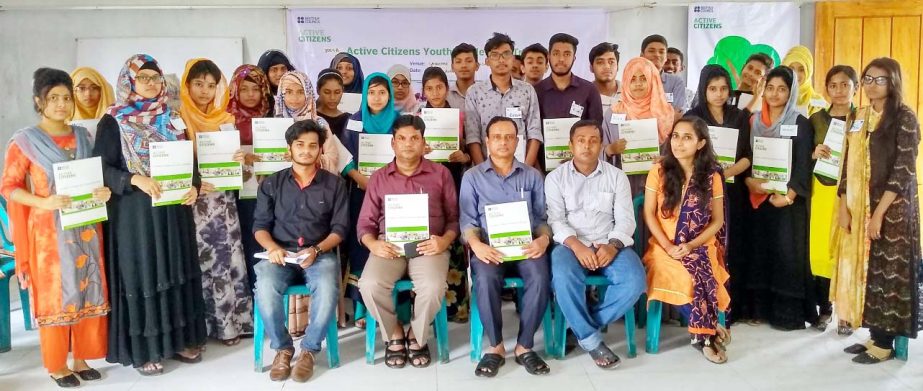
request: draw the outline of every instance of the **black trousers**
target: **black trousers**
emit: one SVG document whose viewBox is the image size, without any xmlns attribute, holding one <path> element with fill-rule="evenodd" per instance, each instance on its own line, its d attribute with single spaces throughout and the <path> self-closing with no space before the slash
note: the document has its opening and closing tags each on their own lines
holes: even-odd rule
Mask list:
<svg viewBox="0 0 923 391">
<path fill-rule="evenodd" d="M 527 349 L 532 349 L 534 342 L 534 335 L 541 324 L 549 299 L 551 289 L 550 284 L 550 268 L 547 255 L 537 259 L 530 259 L 505 263 L 498 265 L 484 263 L 472 254 L 470 264 L 472 271 L 479 313 L 486 334 L 490 342 L 490 346 L 496 346 L 502 343 L 502 322 L 501 309 L 502 301 L 501 296 L 504 277 L 508 269 L 512 268 L 516 270 L 524 282 L 524 294 L 519 307 L 520 313 L 520 322 L 517 343 Z"/>
</svg>

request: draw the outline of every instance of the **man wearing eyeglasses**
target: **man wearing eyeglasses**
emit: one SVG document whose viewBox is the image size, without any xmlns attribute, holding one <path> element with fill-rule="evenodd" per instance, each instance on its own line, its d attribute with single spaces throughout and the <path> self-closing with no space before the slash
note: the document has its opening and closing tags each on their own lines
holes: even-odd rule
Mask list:
<svg viewBox="0 0 923 391">
<path fill-rule="evenodd" d="M 491 70 L 490 80 L 476 82 L 469 90 L 466 96 L 465 111 L 465 140 L 474 165 L 482 163 L 489 155 L 485 144 L 487 124 L 493 118 L 499 116 L 511 118 L 519 129 L 520 145 L 515 152 L 516 158 L 530 166 L 535 166 L 540 146 L 543 141 L 538 99 L 533 87 L 527 83 L 512 78 L 512 70 L 514 63 L 514 42 L 506 34 L 496 33 L 485 44 L 487 63 Z"/>
</svg>

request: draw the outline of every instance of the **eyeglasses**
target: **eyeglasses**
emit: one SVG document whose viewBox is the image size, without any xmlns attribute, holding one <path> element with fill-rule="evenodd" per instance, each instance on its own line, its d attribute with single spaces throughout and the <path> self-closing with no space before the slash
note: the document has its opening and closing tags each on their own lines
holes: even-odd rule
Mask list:
<svg viewBox="0 0 923 391">
<path fill-rule="evenodd" d="M 513 57 L 513 55 L 514 55 L 512 51 L 506 51 L 502 52 L 489 52 L 488 57 L 492 60 L 496 60 L 501 58 L 505 59 L 509 59 Z"/>
<path fill-rule="evenodd" d="M 392 79 L 392 82 L 393 86 L 398 87 L 408 87 L 412 84 L 408 81 L 400 81 L 396 79 Z"/>
<path fill-rule="evenodd" d="M 873 82 L 878 85 L 881 86 L 887 85 L 889 79 L 891 78 L 887 76 L 880 76 L 876 77 L 868 76 L 864 76 L 862 79 L 862 83 L 866 85 L 871 85 Z"/>
<path fill-rule="evenodd" d="M 93 85 L 95 86 L 88 86 L 90 87 L 83 86 L 79 86 L 74 89 L 79 93 L 94 92 L 100 92 L 101 90 L 102 89 L 98 86 Z"/>
<path fill-rule="evenodd" d="M 161 75 L 149 76 L 141 75 L 139 75 L 135 77 L 136 82 L 143 84 L 152 83 L 160 83 L 163 81 L 163 77 Z"/>
</svg>

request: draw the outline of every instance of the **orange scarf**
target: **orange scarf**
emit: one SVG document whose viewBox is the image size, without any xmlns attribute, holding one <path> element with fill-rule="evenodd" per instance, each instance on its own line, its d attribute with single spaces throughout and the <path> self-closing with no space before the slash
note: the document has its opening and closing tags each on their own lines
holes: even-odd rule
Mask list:
<svg viewBox="0 0 923 391">
<path fill-rule="evenodd" d="M 218 81 L 215 98 L 209 105 L 206 112 L 201 112 L 191 97 L 188 85 L 187 86 L 190 68 L 197 63 L 207 59 L 201 58 L 198 58 L 187 61 L 180 85 L 180 94 L 181 106 L 179 112 L 187 128 L 186 132 L 188 139 L 195 142 L 196 138 L 196 133 L 202 131 L 218 131 L 221 124 L 235 124 L 235 117 L 231 114 L 227 112 L 227 104 L 229 100 L 229 93 L 226 80 L 223 76 Z"/>
<path fill-rule="evenodd" d="M 79 67 L 73 71 L 70 75 L 75 88 L 79 84 L 86 79 L 100 88 L 100 97 L 98 103 L 95 107 L 91 107 L 83 106 L 79 100 L 75 100 L 75 113 L 73 119 L 77 120 L 86 119 L 96 119 L 101 118 L 115 101 L 113 88 L 105 79 L 102 75 L 92 68 L 86 67 Z"/>
<path fill-rule="evenodd" d="M 612 108 L 613 113 L 626 114 L 626 120 L 633 120 L 657 118 L 659 141 L 662 145 L 672 130 L 674 115 L 674 109 L 667 101 L 659 71 L 652 62 L 642 57 L 637 57 L 630 60 L 623 71 L 621 99 Z M 643 98 L 636 98 L 632 96 L 630 88 L 632 76 L 639 72 L 643 73 L 648 82 L 649 87 L 647 96 Z"/>
</svg>

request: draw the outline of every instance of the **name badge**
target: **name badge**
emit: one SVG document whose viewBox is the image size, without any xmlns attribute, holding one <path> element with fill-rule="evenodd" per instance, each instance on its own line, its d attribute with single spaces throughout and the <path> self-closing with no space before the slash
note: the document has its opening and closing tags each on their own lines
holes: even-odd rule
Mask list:
<svg viewBox="0 0 923 391">
<path fill-rule="evenodd" d="M 666 99 L 668 103 L 673 103 L 674 101 L 674 94 L 672 93 L 666 93 Z"/>
<path fill-rule="evenodd" d="M 798 133 L 798 126 L 796 125 L 781 125 L 781 136 L 786 137 L 796 137 Z"/>
<path fill-rule="evenodd" d="M 188 128 L 182 118 L 176 117 L 178 118 L 172 118 L 170 121 L 174 128 L 178 130 L 184 130 Z"/>
<path fill-rule="evenodd" d="M 506 117 L 514 119 L 521 119 L 522 117 L 522 113 L 521 108 L 517 107 L 509 107 L 505 109 L 506 115 Z"/>
<path fill-rule="evenodd" d="M 233 124 L 220 124 L 219 126 L 219 130 L 222 131 L 235 131 L 236 129 L 235 125 Z"/>
<path fill-rule="evenodd" d="M 622 113 L 622 114 L 617 113 L 613 113 L 611 116 L 610 122 L 613 124 L 622 124 L 626 122 L 627 120 L 627 114 Z"/>
<path fill-rule="evenodd" d="M 580 105 L 573 101 L 570 110 L 570 114 L 576 117 L 582 117 L 582 115 L 584 111 L 584 107 Z"/>
<path fill-rule="evenodd" d="M 852 124 L 849 130 L 849 132 L 856 132 L 860 131 L 864 123 L 864 120 L 855 120 Z"/>
<path fill-rule="evenodd" d="M 349 119 L 346 128 L 353 131 L 360 132 L 363 130 L 363 123 L 364 122 L 355 120 Z"/>
</svg>

